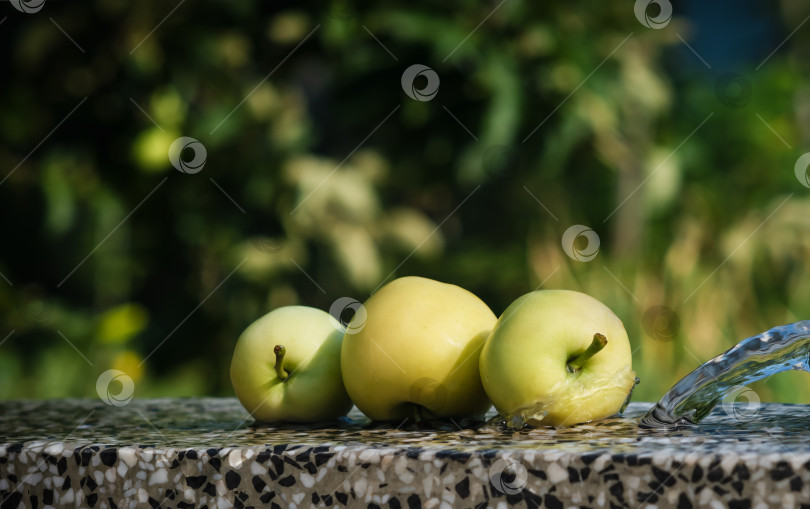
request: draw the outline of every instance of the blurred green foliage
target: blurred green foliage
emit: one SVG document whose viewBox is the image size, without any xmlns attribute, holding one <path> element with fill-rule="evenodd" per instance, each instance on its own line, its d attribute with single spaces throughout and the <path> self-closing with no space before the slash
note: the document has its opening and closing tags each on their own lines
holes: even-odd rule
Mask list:
<svg viewBox="0 0 810 509">
<path fill-rule="evenodd" d="M 245 326 L 271 308 L 297 302 L 326 309 L 341 296 L 363 300 L 381 284 L 397 276 L 415 274 L 465 286 L 500 313 L 515 297 L 539 287 L 582 290 L 606 302 L 623 319 L 633 342 L 635 367 L 641 380 L 635 400 L 655 400 L 680 377 L 745 336 L 810 315 L 810 191 L 798 182 L 792 168 L 809 138 L 805 51 L 809 36 L 800 32 L 761 66 L 713 62 L 708 70 L 683 46 L 693 28 L 678 16 L 662 31 L 641 26 L 627 3 L 587 2 L 587 7 L 545 2 L 461 3 L 303 3 L 196 1 L 183 5 L 154 1 L 97 0 L 90 2 L 48 2 L 42 12 L 25 15 L 3 4 L 3 112 L 0 116 L 0 204 L 3 220 L 0 295 L 0 398 L 94 395 L 97 376 L 108 368 L 122 369 L 136 380 L 136 396 L 232 394 L 227 371 L 235 340 Z M 415 62 L 432 67 L 442 79 L 438 96 L 424 103 L 407 98 L 399 82 L 404 69 Z M 168 147 L 179 135 L 197 138 L 207 149 L 207 163 L 199 174 L 181 174 L 169 164 Z M 560 238 L 574 224 L 588 225 L 601 236 L 600 252 L 591 262 L 577 262 L 564 254 Z M 810 402 L 803 374 L 786 374 L 755 386 L 762 399 Z M 751 98 L 732 105 L 715 86 L 724 72 L 740 73 L 753 89 Z M 645 331 L 643 317 L 654 305 L 672 308 L 679 323 L 650 320 Z M 787 1 L 780 10 L 788 33 L 808 13 Z M 762 59 L 777 46 L 762 46 Z"/>
</svg>

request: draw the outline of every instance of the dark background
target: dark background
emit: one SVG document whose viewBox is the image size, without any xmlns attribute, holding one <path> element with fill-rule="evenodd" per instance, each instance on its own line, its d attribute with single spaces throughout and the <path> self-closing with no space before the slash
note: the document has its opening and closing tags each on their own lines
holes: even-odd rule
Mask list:
<svg viewBox="0 0 810 509">
<path fill-rule="evenodd" d="M 458 284 L 479 295 L 498 315 L 515 298 L 538 287 L 578 289 L 603 300 L 623 319 L 634 347 L 634 366 L 642 381 L 633 398 L 654 401 L 682 375 L 742 338 L 810 315 L 810 190 L 795 176 L 794 165 L 810 142 L 807 73 L 810 6 L 802 2 L 681 2 L 673 4 L 674 17 L 663 29 L 646 28 L 634 15 L 632 2 L 585 2 L 570 6 L 548 2 L 295 2 L 192 0 L 177 2 L 103 0 L 82 2 L 48 0 L 40 12 L 26 14 L 0 2 L 0 235 L 0 398 L 94 396 L 98 374 L 113 367 L 135 380 L 136 396 L 232 395 L 227 369 L 236 338 L 248 323 L 277 306 L 299 303 L 327 309 L 340 297 L 364 298 L 397 275 L 420 275 Z M 169 164 L 168 146 L 181 135 L 198 139 L 208 153 L 201 172 L 185 175 Z M 753 386 L 761 400 L 810 401 L 805 375 L 793 373 Z M 429 102 L 409 99 L 399 81 L 411 64 L 425 64 L 440 76 L 439 93 Z M 591 227 L 601 239 L 598 254 L 587 263 L 565 255 L 562 233 L 577 223 Z M 572 248 L 586 249 L 583 236 Z"/>
</svg>

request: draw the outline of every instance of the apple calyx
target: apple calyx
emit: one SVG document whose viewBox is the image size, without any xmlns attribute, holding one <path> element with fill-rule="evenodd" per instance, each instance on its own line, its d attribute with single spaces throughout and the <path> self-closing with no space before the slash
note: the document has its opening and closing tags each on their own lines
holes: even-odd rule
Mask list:
<svg viewBox="0 0 810 509">
<path fill-rule="evenodd" d="M 567 363 L 567 368 L 570 373 L 575 373 L 580 371 L 585 363 L 592 357 L 603 349 L 607 343 L 606 337 L 600 333 L 595 333 L 592 342 L 584 352 Z"/>
<path fill-rule="evenodd" d="M 283 364 L 284 358 L 286 354 L 286 348 L 282 345 L 276 345 L 273 350 L 276 358 L 274 367 L 277 375 L 279 379 L 283 381 L 287 379 L 289 375 L 283 368 Z"/>
</svg>

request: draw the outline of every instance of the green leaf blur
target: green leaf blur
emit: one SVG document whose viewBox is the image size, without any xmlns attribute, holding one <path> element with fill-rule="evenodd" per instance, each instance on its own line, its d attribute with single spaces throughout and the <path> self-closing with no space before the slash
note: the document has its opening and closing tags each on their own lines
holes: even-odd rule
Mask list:
<svg viewBox="0 0 810 509">
<path fill-rule="evenodd" d="M 113 367 L 131 375 L 138 396 L 232 395 L 227 369 L 237 336 L 252 321 L 275 307 L 299 303 L 326 309 L 341 296 L 363 300 L 380 285 L 399 275 L 420 275 L 458 284 L 479 295 L 498 315 L 517 297 L 538 287 L 580 290 L 601 299 L 621 317 L 630 335 L 640 383 L 633 400 L 657 400 L 677 379 L 743 338 L 777 325 L 810 317 L 810 190 L 797 180 L 793 166 L 808 146 L 807 29 L 799 31 L 758 69 L 754 69 L 810 12 L 788 1 L 768 7 L 780 38 L 762 41 L 757 62 L 701 62 L 683 45 L 695 35 L 688 20 L 677 15 L 664 30 L 645 29 L 633 16 L 632 3 L 472 2 L 299 2 L 147 1 L 100 0 L 84 2 L 48 2 L 41 13 L 26 15 L 3 3 L 0 138 L 0 207 L 3 219 L 0 257 L 0 398 L 95 396 L 97 375 Z M 404 69 L 417 62 L 434 69 L 442 81 L 436 98 L 422 102 L 408 98 L 399 83 Z M 792 372 L 755 385 L 763 400 L 810 402 L 805 374 Z M 169 146 L 181 135 L 200 140 L 208 154 L 200 173 L 182 174 L 168 161 Z M 600 236 L 600 251 L 586 263 L 565 255 L 562 234 L 574 224 L 588 225 Z M 731 106 L 719 99 L 716 84 L 724 72 L 740 73 L 754 90 L 749 101 Z M 657 305 L 671 309 L 674 315 L 648 314 Z"/>
</svg>

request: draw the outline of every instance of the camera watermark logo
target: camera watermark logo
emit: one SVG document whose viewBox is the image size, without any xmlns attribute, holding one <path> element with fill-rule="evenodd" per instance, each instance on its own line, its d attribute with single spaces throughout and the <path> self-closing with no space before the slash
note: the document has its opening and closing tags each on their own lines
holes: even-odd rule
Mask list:
<svg viewBox="0 0 810 509">
<path fill-rule="evenodd" d="M 97 393 L 101 400 L 108 405 L 119 407 L 125 406 L 132 400 L 134 393 L 134 383 L 131 377 L 124 372 L 119 370 L 111 369 L 102 373 L 97 380 L 96 387 Z M 116 382 L 121 383 L 121 389 L 116 393 L 111 390 L 111 383 Z"/>
<path fill-rule="evenodd" d="M 801 184 L 806 187 L 810 189 L 810 173 L 808 173 L 808 167 L 810 167 L 810 152 L 808 152 L 799 157 L 796 162 L 794 168 L 795 173 L 796 177 Z"/>
<path fill-rule="evenodd" d="M 737 109 L 742 108 L 750 102 L 752 96 L 753 88 L 749 80 L 737 73 L 725 73 L 718 78 L 715 84 L 715 93 L 718 100 L 726 107 Z"/>
<path fill-rule="evenodd" d="M 503 145 L 493 145 L 484 150 L 482 157 L 482 166 L 486 174 L 493 177 L 502 176 L 509 176 L 515 173 L 517 168 L 519 159 L 517 151 L 510 147 Z"/>
<path fill-rule="evenodd" d="M 673 10 L 671 3 L 667 0 L 636 0 L 634 7 L 634 12 L 637 19 L 644 27 L 655 29 L 661 29 L 667 26 L 672 18 Z M 660 12 L 655 16 L 650 16 L 648 12 L 650 5 L 656 5 Z"/>
<path fill-rule="evenodd" d="M 195 174 L 201 171 L 206 163 L 207 155 L 207 151 L 203 144 L 194 138 L 184 136 L 176 139 L 170 146 L 168 155 L 171 163 L 178 171 L 188 174 Z M 183 160 L 183 152 L 193 151 L 193 157 L 189 160 Z"/>
<path fill-rule="evenodd" d="M 40 290 L 37 286 L 27 286 L 18 295 L 17 307 L 18 311 L 23 318 L 33 325 L 38 326 L 45 325 L 53 319 L 55 309 L 45 293 Z"/>
<path fill-rule="evenodd" d="M 573 225 L 564 232 L 562 238 L 562 246 L 565 253 L 571 258 L 577 261 L 587 262 L 593 260 L 598 253 L 600 245 L 600 239 L 597 233 L 589 227 L 582 225 Z M 580 249 L 575 246 L 576 241 L 580 237 L 586 238 L 587 242 L 584 248 Z"/>
<path fill-rule="evenodd" d="M 490 483 L 499 491 L 507 495 L 514 495 L 519 493 L 524 489 L 528 479 L 527 469 L 516 459 L 503 457 L 494 462 L 491 467 L 489 473 Z"/>
<path fill-rule="evenodd" d="M 9 0 L 12 6 L 19 11 L 27 14 L 31 14 L 39 12 L 43 7 L 46 0 Z"/>
<path fill-rule="evenodd" d="M 420 405 L 432 411 L 440 410 L 444 407 L 447 400 L 447 392 L 445 387 L 437 380 L 427 377 L 423 377 L 416 381 L 412 386 L 410 392 L 410 402 Z"/>
<path fill-rule="evenodd" d="M 661 341 L 670 341 L 676 336 L 680 328 L 680 319 L 677 313 L 669 307 L 662 305 L 656 305 L 647 309 L 642 318 L 642 328 L 647 335 L 654 339 Z"/>
<path fill-rule="evenodd" d="M 278 238 L 257 237 L 250 240 L 253 246 L 260 251 L 271 254 L 277 253 L 283 250 L 286 245 L 286 240 Z"/>
<path fill-rule="evenodd" d="M 330 12 L 333 17 L 339 20 L 346 20 L 350 19 L 354 17 L 354 12 L 350 6 L 347 2 L 339 2 L 333 4 L 330 9 Z"/>
<path fill-rule="evenodd" d="M 403 73 L 401 79 L 401 83 L 403 90 L 408 97 L 417 101 L 424 102 L 432 100 L 438 92 L 440 81 L 438 74 L 429 67 L 421 64 L 414 64 L 407 68 Z M 427 81 L 422 89 L 416 87 L 415 82 L 418 77 L 424 77 Z"/>
<path fill-rule="evenodd" d="M 759 413 L 761 405 L 759 396 L 755 391 L 745 386 L 737 385 L 728 389 L 724 395 L 722 401 L 722 407 L 726 414 L 740 422 L 748 421 L 752 419 Z M 740 403 L 741 398 L 744 402 Z"/>
<path fill-rule="evenodd" d="M 328 312 L 335 321 L 336 328 L 343 331 L 347 334 L 355 334 L 360 332 L 365 326 L 367 319 L 367 312 L 365 306 L 357 300 L 350 297 L 341 297 L 333 302 Z M 345 316 L 350 312 L 350 316 Z"/>
</svg>

